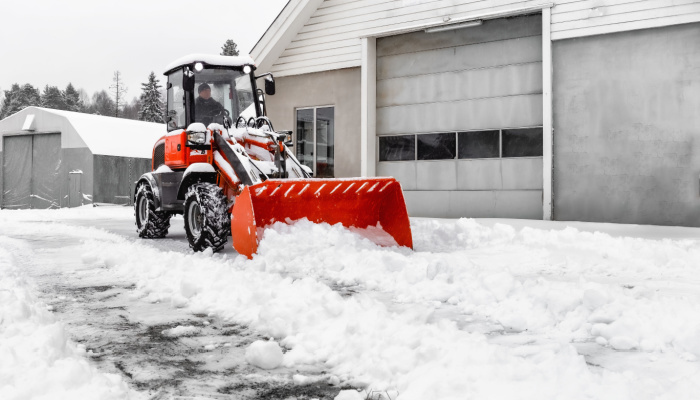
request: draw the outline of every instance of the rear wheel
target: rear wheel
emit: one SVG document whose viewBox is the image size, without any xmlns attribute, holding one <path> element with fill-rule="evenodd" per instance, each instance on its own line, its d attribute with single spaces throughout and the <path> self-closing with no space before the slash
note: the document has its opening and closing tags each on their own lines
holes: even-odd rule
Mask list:
<svg viewBox="0 0 700 400">
<path fill-rule="evenodd" d="M 139 237 L 146 238 L 162 238 L 167 235 L 170 224 L 170 214 L 166 212 L 156 211 L 153 192 L 150 186 L 146 183 L 141 183 L 138 187 L 134 205 L 135 209 L 136 223 L 137 230 Z"/>
<path fill-rule="evenodd" d="M 230 217 L 227 211 L 227 203 L 222 191 L 217 185 L 210 183 L 196 183 L 189 188 L 185 198 L 185 209 L 184 213 L 185 229 L 190 246 L 195 251 L 202 251 L 210 247 L 215 252 L 224 248 L 230 228 Z"/>
</svg>

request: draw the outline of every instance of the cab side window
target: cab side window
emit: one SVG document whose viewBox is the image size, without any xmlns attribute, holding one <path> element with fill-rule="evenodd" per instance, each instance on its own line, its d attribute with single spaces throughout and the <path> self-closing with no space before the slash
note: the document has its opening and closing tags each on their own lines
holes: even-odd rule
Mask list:
<svg viewBox="0 0 700 400">
<path fill-rule="evenodd" d="M 179 70 L 172 73 L 168 76 L 167 103 L 167 112 L 166 119 L 168 131 L 171 131 L 176 129 L 185 128 L 185 93 L 182 86 L 183 71 Z"/>
</svg>

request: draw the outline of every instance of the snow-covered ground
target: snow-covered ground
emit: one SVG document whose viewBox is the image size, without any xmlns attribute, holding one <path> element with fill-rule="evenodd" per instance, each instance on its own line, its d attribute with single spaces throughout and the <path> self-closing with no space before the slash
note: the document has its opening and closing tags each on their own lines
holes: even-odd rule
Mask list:
<svg viewBox="0 0 700 400">
<path fill-rule="evenodd" d="M 175 218 L 168 240 L 139 240 L 133 232 L 133 209 L 118 207 L 82 208 L 47 211 L 0 211 L 0 391 L 2 398 L 25 399 L 29 393 L 48 398 L 167 398 L 172 395 L 224 398 L 316 398 L 483 399 L 696 399 L 700 390 L 700 229 L 514 220 L 453 220 L 411 219 L 415 250 L 380 247 L 339 226 L 315 225 L 303 221 L 269 228 L 253 261 L 237 255 L 229 246 L 222 254 L 192 254 L 188 249 L 180 218 Z"/>
</svg>

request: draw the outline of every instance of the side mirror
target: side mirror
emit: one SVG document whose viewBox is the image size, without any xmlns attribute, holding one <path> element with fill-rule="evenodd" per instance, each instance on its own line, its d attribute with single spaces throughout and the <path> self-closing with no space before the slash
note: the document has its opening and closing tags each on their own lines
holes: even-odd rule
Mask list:
<svg viewBox="0 0 700 400">
<path fill-rule="evenodd" d="M 268 95 L 274 95 L 275 93 L 275 83 L 274 79 L 271 75 L 265 78 L 265 93 Z"/>
<path fill-rule="evenodd" d="M 193 91 L 195 86 L 195 80 L 194 73 L 187 67 L 184 68 L 183 79 L 183 89 L 186 91 Z"/>
</svg>

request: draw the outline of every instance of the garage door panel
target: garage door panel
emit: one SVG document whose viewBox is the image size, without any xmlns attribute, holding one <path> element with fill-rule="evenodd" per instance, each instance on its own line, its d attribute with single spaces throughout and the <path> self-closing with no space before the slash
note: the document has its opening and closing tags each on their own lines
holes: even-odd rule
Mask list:
<svg viewBox="0 0 700 400">
<path fill-rule="evenodd" d="M 543 162 L 542 158 L 504 158 L 502 161 L 502 169 L 503 189 L 543 189 Z"/>
<path fill-rule="evenodd" d="M 482 217 L 491 217 L 498 216 L 504 218 L 517 218 L 542 219 L 542 191 L 519 191 L 503 190 L 501 191 L 450 191 L 448 216 L 452 218 L 462 216 L 468 216 L 477 218 Z"/>
<path fill-rule="evenodd" d="M 425 161 L 416 163 L 417 186 L 422 190 L 456 190 L 456 165 L 454 160 L 448 161 Z"/>
<path fill-rule="evenodd" d="M 384 38 L 377 41 L 377 57 L 389 55 L 420 51 L 448 47 L 453 47 L 499 40 L 541 35 L 542 29 L 542 19 L 540 14 L 512 19 L 498 19 L 484 21 L 483 26 L 458 30 L 431 33 L 427 34 L 423 31 Z"/>
<path fill-rule="evenodd" d="M 26 209 L 30 207 L 31 191 L 32 141 L 31 136 L 13 136 L 4 138 L 3 145 L 3 186 L 2 207 L 12 209 Z"/>
<path fill-rule="evenodd" d="M 399 181 L 403 190 L 414 190 L 417 188 L 416 169 L 416 164 L 412 162 L 380 162 L 377 167 L 377 176 L 386 176 L 393 177 Z"/>
<path fill-rule="evenodd" d="M 490 190 L 502 188 L 501 171 L 501 159 L 492 159 L 490 160 L 477 160 L 457 161 L 457 190 Z"/>
<path fill-rule="evenodd" d="M 523 38 L 477 44 L 452 48 L 435 49 L 418 53 L 401 54 L 377 58 L 377 80 L 407 76 L 411 76 L 434 73 L 472 69 L 485 68 L 502 65 L 520 64 L 541 61 L 542 47 L 542 41 L 541 36 Z"/>
<path fill-rule="evenodd" d="M 33 140 L 33 150 L 31 174 L 32 182 L 32 191 L 31 208 L 35 209 L 60 208 L 60 188 L 59 183 L 61 180 L 61 149 L 60 134 L 47 134 L 45 135 L 34 135 Z"/>
<path fill-rule="evenodd" d="M 529 94 L 542 94 L 542 65 L 540 61 L 535 63 L 504 66 L 493 68 L 442 73 L 398 78 L 377 81 L 377 107 L 404 105 L 422 103 L 438 102 Z"/>
<path fill-rule="evenodd" d="M 468 130 L 515 127 L 538 126 L 542 125 L 542 94 L 460 101 L 456 102 L 422 104 L 381 108 L 377 109 L 377 135 L 389 134 L 419 133 Z"/>
<path fill-rule="evenodd" d="M 404 194 L 407 210 L 411 217 L 427 217 L 448 218 L 450 215 L 449 210 L 450 196 L 450 192 L 446 191 L 406 191 Z"/>
</svg>

